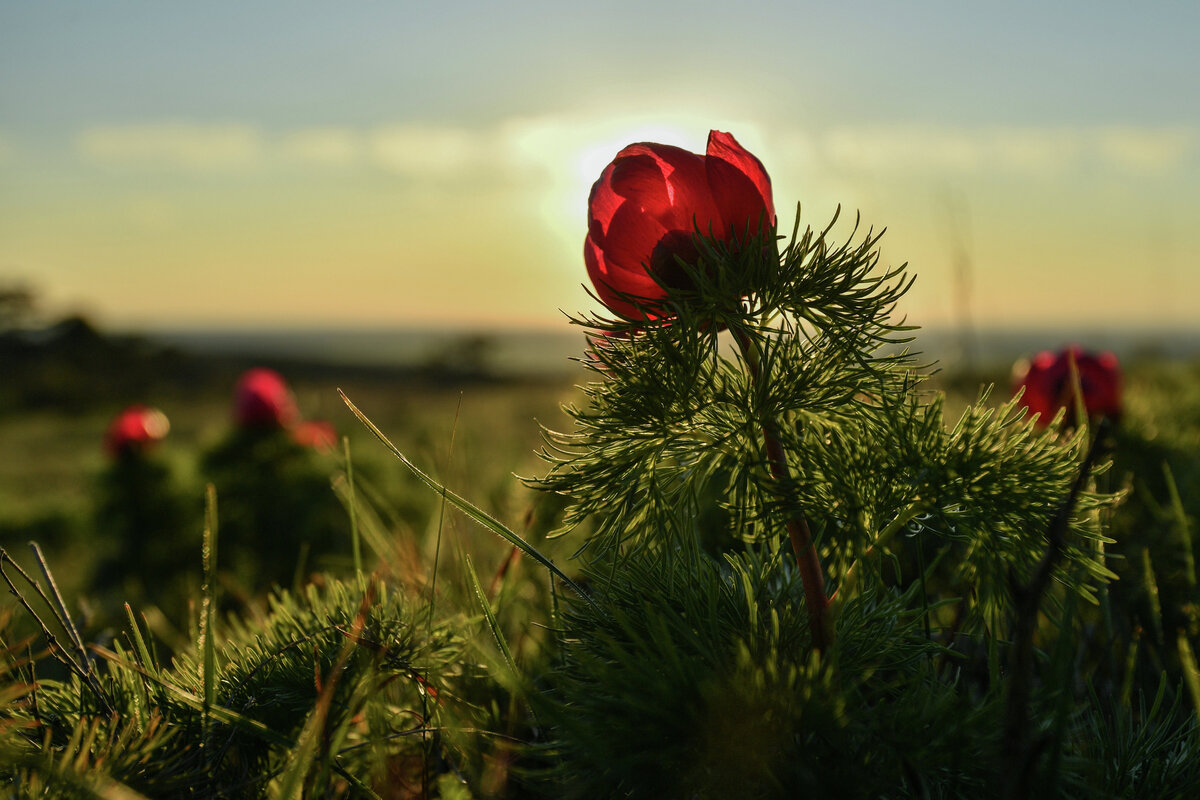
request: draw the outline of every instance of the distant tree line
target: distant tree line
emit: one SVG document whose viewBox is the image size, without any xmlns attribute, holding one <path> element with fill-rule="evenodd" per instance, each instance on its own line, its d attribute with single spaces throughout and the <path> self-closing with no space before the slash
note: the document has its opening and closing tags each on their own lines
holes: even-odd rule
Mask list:
<svg viewBox="0 0 1200 800">
<path fill-rule="evenodd" d="M 223 391 L 243 370 L 267 360 L 297 379 L 357 378 L 412 381 L 435 385 L 504 381 L 506 377 L 494 368 L 495 341 L 485 335 L 468 334 L 427 355 L 422 361 L 408 366 L 373 366 L 336 364 L 313 359 L 271 356 L 252 352 L 218 355 L 195 352 L 156 340 L 151 336 L 116 334 L 103 331 L 84 315 L 77 312 L 50 319 L 39 307 L 35 291 L 23 284 L 0 284 L 0 415 L 45 408 L 76 413 L 103 404 L 120 404 L 164 390 L 183 389 L 192 394 L 199 390 Z"/>
</svg>

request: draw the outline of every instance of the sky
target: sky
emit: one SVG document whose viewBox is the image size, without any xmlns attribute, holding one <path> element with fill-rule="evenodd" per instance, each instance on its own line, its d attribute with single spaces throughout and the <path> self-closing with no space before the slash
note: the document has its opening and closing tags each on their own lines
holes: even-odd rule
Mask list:
<svg viewBox="0 0 1200 800">
<path fill-rule="evenodd" d="M 864 227 L 884 228 L 882 263 L 908 263 L 918 282 L 899 310 L 921 326 L 1197 326 L 1200 315 L 1200 3 L 1193 2 L 766 2 L 451 2 L 81 2 L 0 0 L 0 284 L 29 284 L 51 310 L 81 311 L 115 328 L 423 326 L 560 327 L 566 314 L 592 310 L 582 258 L 588 188 L 622 145 L 655 140 L 702 152 L 709 129 L 727 130 L 762 160 L 772 178 L 781 228 L 790 232 L 797 203 L 804 223 L 821 229 L 841 206 L 834 237 L 846 238 L 857 213 Z"/>
</svg>

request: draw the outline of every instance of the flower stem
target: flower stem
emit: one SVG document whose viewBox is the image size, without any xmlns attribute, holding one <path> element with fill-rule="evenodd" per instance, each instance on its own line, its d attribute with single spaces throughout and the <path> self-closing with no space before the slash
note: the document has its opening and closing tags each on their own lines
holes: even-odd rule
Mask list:
<svg viewBox="0 0 1200 800">
<path fill-rule="evenodd" d="M 917 497 L 894 518 L 866 549 L 864 553 L 847 568 L 841 577 L 838 588 L 830 599 L 832 612 L 835 616 L 847 597 L 852 596 L 860 578 L 864 564 L 874 557 L 877 552 L 890 545 L 896 534 L 924 511 L 927 505 L 925 501 Z"/>
<path fill-rule="evenodd" d="M 793 551 L 801 576 L 813 643 L 817 651 L 823 653 L 833 641 L 834 634 L 830 619 L 829 607 L 830 601 L 826 593 L 823 572 L 808 524 L 803 514 L 798 512 L 787 520 L 786 525 Z M 786 481 L 790 476 L 785 451 L 776 432 L 776 422 L 772 419 L 760 420 L 769 467 L 772 475 L 777 481 Z M 761 365 L 757 349 L 745 331 L 733 329 L 732 333 L 747 364 L 753 382 L 762 380 Z"/>
</svg>

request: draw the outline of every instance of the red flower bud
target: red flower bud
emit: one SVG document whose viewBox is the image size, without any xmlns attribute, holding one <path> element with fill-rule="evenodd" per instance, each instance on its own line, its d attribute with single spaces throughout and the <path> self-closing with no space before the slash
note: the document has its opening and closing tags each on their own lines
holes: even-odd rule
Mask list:
<svg viewBox="0 0 1200 800">
<path fill-rule="evenodd" d="M 618 316 L 632 321 L 662 316 L 657 304 L 666 294 L 659 282 L 672 287 L 687 288 L 687 278 L 675 258 L 694 264 L 698 255 L 692 236 L 697 232 L 731 245 L 752 236 L 769 234 L 775 220 L 770 179 L 759 160 L 740 146 L 731 135 L 713 130 L 709 136 L 706 155 L 695 154 L 674 146 L 649 143 L 632 144 L 620 151 L 592 188 L 588 206 L 588 230 L 584 251 L 588 273 L 601 301 Z M 638 299 L 636 304 L 622 294 Z"/>
<path fill-rule="evenodd" d="M 295 428 L 291 431 L 293 440 L 304 447 L 308 447 L 323 453 L 331 452 L 336 448 L 338 439 L 336 431 L 332 424 L 323 420 L 306 420 L 298 423 Z"/>
<path fill-rule="evenodd" d="M 275 371 L 264 368 L 254 368 L 244 373 L 238 381 L 235 391 L 234 417 L 237 424 L 242 427 L 263 428 L 274 427 L 289 428 L 299 420 L 299 413 L 293 394 L 284 379 Z"/>
<path fill-rule="evenodd" d="M 1042 351 L 1030 362 L 1023 361 L 1014 366 L 1014 392 L 1023 387 L 1022 403 L 1030 415 L 1037 414 L 1042 425 L 1047 424 L 1060 409 L 1067 408 L 1067 419 L 1071 420 L 1076 403 L 1072 370 L 1072 362 L 1077 373 L 1084 408 L 1090 419 L 1105 417 L 1115 422 L 1122 414 L 1122 376 L 1118 361 L 1110 351 L 1097 354 L 1088 353 L 1075 346 L 1071 346 L 1057 353 Z"/>
<path fill-rule="evenodd" d="M 170 427 L 167 417 L 158 409 L 138 404 L 127 407 L 114 418 L 108 427 L 104 436 L 103 445 L 106 452 L 115 457 L 123 453 L 143 452 L 165 437 Z"/>
</svg>

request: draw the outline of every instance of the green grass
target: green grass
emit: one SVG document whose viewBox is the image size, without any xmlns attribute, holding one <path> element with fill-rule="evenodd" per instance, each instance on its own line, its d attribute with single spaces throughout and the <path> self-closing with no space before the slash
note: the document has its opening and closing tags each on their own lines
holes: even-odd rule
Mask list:
<svg viewBox="0 0 1200 800">
<path fill-rule="evenodd" d="M 277 591 L 244 595 L 228 574 L 207 614 L 153 616 L 162 601 L 151 591 L 127 613 L 120 592 L 93 589 L 95 558 L 111 546 L 91 521 L 99 477 L 107 466 L 98 444 L 111 410 L 74 416 L 37 413 L 0 418 L 0 543 L 32 573 L 37 568 L 22 544 L 48 519 L 67 520 L 59 541 L 43 542 L 72 618 L 81 620 L 101 686 L 87 691 L 41 648 L 36 627 L 10 598 L 0 604 L 0 614 L 12 613 L 0 651 L 0 699 L 26 710 L 20 687 L 33 678 L 24 638 L 35 653 L 45 743 L 15 726 L 28 716 L 0 714 L 0 773 L 16 780 L 14 797 L 73 796 L 331 797 L 720 796 L 878 796 L 904 774 L 905 797 L 995 796 L 1004 701 L 1004 637 L 979 638 L 953 652 L 929 634 L 952 626 L 956 607 L 935 592 L 955 584 L 930 558 L 931 603 L 912 599 L 925 585 L 888 586 L 886 561 L 838 611 L 843 632 L 829 658 L 839 664 L 840 679 L 809 658 L 802 593 L 787 566 L 738 549 L 688 565 L 655 549 L 610 575 L 595 564 L 581 577 L 600 589 L 593 608 L 495 533 L 501 523 L 578 580 L 580 533 L 548 541 L 562 502 L 526 489 L 514 475 L 544 475 L 537 422 L 568 431 L 559 404 L 581 400 L 570 384 L 471 384 L 458 388 L 364 380 L 340 388 L 417 467 L 495 520 L 490 531 L 456 510 L 446 494 L 423 485 L 347 410 L 331 383 L 299 383 L 295 387 L 304 415 L 330 419 L 349 440 L 365 576 L 355 575 L 348 512 L 343 542 Z M 1196 574 L 1192 548 L 1200 502 L 1200 365 L 1148 362 L 1127 364 L 1127 415 L 1115 439 L 1114 467 L 1097 478 L 1098 489 L 1128 493 L 1114 511 L 1097 506 L 1098 524 L 1114 535 L 1112 568 L 1121 576 L 1090 605 L 1057 586 L 1036 634 L 1038 669 L 1071 679 L 1072 664 L 1087 664 L 1100 696 L 1036 694 L 1031 705 L 1045 747 L 1046 797 L 1184 796 L 1199 784 L 1200 743 L 1195 722 Z M 205 454 L 228 433 L 228 400 L 221 391 L 145 399 L 165 409 L 174 429 L 159 454 L 196 512 L 180 543 L 196 574 L 190 597 L 200 599 Z M 999 382 L 990 405 L 1007 400 L 1005 373 L 941 378 L 951 421 L 976 398 L 980 382 Z M 349 495 L 343 453 L 318 458 L 331 494 Z M 217 571 L 229 570 L 237 541 L 221 521 Z M 829 768 L 823 772 L 796 762 L 797 748 Z"/>
<path fill-rule="evenodd" d="M 565 424 L 559 405 L 574 395 L 569 380 L 558 383 L 476 383 L 457 388 L 379 379 L 347 384 L 341 387 L 416 462 L 493 513 L 517 515 L 524 500 L 513 473 L 529 474 L 538 468 L 534 452 L 540 442 L 537 420 L 559 427 Z M 74 573 L 87 569 L 88 549 L 100 547 L 104 534 L 89 529 L 99 477 L 109 463 L 100 446 L 103 432 L 120 405 L 84 412 L 35 412 L 0 415 L 0 546 L 19 550 L 29 538 L 38 538 L 51 553 L 66 586 L 84 588 Z M 229 387 L 216 386 L 191 394 L 181 393 L 147 397 L 131 396 L 129 402 L 148 402 L 166 411 L 172 430 L 158 452 L 198 511 L 202 508 L 205 478 L 199 464 L 201 455 L 217 445 L 231 428 Z M 352 455 L 368 492 L 373 487 L 389 505 L 430 507 L 434 501 L 390 455 L 348 410 L 338 395 L 336 382 L 296 382 L 293 386 L 305 417 L 329 419 L 349 441 Z M 329 457 L 331 475 L 337 458 Z"/>
</svg>

